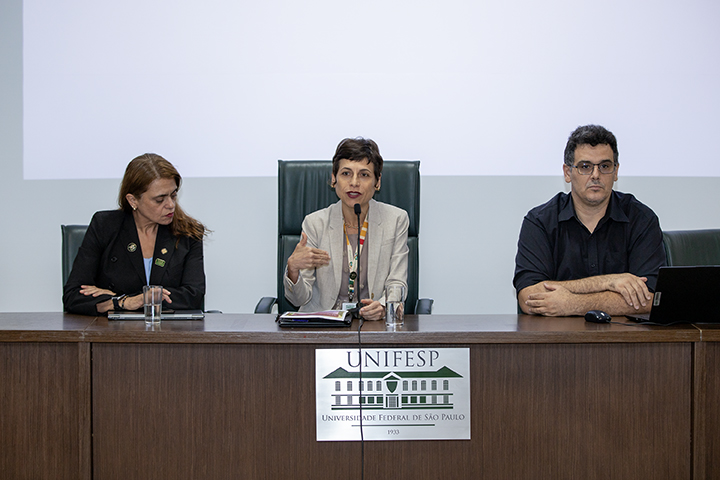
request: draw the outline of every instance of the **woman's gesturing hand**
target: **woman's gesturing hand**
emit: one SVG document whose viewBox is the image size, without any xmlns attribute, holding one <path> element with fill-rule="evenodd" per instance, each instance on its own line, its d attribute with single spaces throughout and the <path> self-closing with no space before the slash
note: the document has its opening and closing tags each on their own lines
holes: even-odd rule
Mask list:
<svg viewBox="0 0 720 480">
<path fill-rule="evenodd" d="M 328 265 L 330 261 L 330 257 L 327 251 L 307 246 L 307 235 L 302 231 L 301 239 L 288 259 L 288 277 L 293 283 L 297 282 L 299 275 L 301 269 L 313 268 Z"/>
</svg>

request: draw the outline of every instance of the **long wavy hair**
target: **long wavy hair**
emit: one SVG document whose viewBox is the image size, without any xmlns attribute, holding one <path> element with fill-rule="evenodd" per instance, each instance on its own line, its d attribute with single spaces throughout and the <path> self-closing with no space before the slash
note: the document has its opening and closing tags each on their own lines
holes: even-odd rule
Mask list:
<svg viewBox="0 0 720 480">
<path fill-rule="evenodd" d="M 135 158 L 128 165 L 121 183 L 118 200 L 120 209 L 131 214 L 132 208 L 126 197 L 128 193 L 138 198 L 146 192 L 152 182 L 158 179 L 173 179 L 179 191 L 181 184 L 182 178 L 174 166 L 168 161 L 159 155 L 152 153 L 146 153 Z M 173 235 L 177 237 L 185 236 L 201 240 L 209 231 L 202 223 L 186 214 L 176 202 L 173 219 L 170 228 Z"/>
</svg>

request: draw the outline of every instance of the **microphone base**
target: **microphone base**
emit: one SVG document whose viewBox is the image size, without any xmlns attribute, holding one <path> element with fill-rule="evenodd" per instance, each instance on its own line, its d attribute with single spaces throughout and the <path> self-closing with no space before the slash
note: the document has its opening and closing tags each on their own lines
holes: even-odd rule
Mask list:
<svg viewBox="0 0 720 480">
<path fill-rule="evenodd" d="M 349 314 L 350 314 L 355 318 L 361 318 L 361 316 L 359 312 L 363 305 L 358 302 L 354 308 L 350 309 L 347 310 Z"/>
</svg>

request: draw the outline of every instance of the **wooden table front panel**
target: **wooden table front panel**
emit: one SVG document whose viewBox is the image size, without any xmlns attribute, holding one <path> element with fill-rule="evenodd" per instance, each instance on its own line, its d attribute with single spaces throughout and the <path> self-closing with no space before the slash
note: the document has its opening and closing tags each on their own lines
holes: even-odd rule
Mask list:
<svg viewBox="0 0 720 480">
<path fill-rule="evenodd" d="M 62 479 L 75 480 L 90 477 L 89 345 L 76 343 L 0 343 L 0 442 L 0 479 Z"/>
<path fill-rule="evenodd" d="M 609 344 L 471 344 L 471 441 L 393 441 L 365 443 L 365 478 L 424 479 L 451 478 L 516 478 L 591 479 L 622 478 L 682 479 L 691 477 L 691 405 L 692 347 L 691 343 Z M 315 441 L 315 350 L 323 345 L 241 344 L 96 344 L 92 345 L 93 433 L 93 469 L 96 480 L 163 478 L 183 479 L 216 478 L 278 479 L 283 478 L 361 478 L 361 443 Z"/>
<path fill-rule="evenodd" d="M 698 414 L 698 428 L 702 433 L 702 449 L 697 459 L 701 462 L 698 466 L 699 471 L 704 470 L 704 477 L 709 479 L 720 478 L 720 343 L 715 339 L 703 344 L 704 349 L 703 376 L 702 388 L 699 393 L 702 401 Z"/>
</svg>

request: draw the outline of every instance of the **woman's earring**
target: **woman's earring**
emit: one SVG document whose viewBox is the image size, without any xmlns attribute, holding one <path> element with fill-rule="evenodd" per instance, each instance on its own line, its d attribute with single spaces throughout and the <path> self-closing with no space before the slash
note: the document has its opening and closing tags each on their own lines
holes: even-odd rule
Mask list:
<svg viewBox="0 0 720 480">
<path fill-rule="evenodd" d="M 376 191 L 380 191 L 380 186 L 378 185 L 376 185 L 375 189 Z"/>
</svg>

